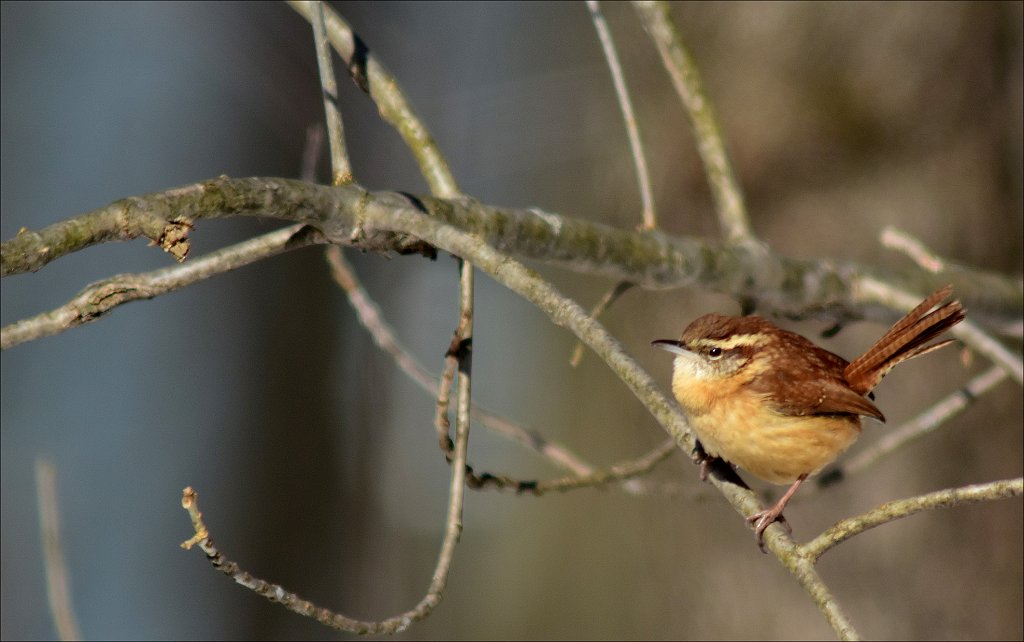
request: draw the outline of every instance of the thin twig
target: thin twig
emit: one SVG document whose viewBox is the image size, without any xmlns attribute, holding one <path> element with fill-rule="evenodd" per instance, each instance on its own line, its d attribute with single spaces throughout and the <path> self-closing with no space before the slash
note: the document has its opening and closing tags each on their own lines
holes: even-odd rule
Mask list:
<svg viewBox="0 0 1024 642">
<path fill-rule="evenodd" d="M 902 252 L 923 269 L 935 274 L 942 272 L 945 268 L 945 262 L 937 255 L 932 252 L 919 240 L 893 226 L 887 226 L 882 230 L 880 238 L 881 242 L 884 247 Z"/>
<path fill-rule="evenodd" d="M 198 544 L 214 567 L 229 576 L 237 583 L 274 602 L 280 602 L 285 608 L 336 629 L 363 634 L 391 634 L 400 632 L 427 616 L 440 601 L 447 579 L 453 557 L 454 549 L 461 531 L 461 515 L 465 488 L 464 469 L 468 432 L 457 432 L 448 507 L 442 544 L 435 569 L 426 594 L 413 608 L 401 614 L 377 621 L 357 620 L 316 605 L 277 585 L 255 577 L 224 556 L 214 544 L 199 509 L 197 493 L 190 487 L 183 489 L 182 506 L 189 512 L 195 534 L 180 545 L 187 550 Z"/>
<path fill-rule="evenodd" d="M 438 196 L 456 197 L 459 191 L 448 165 L 428 129 L 416 115 L 396 80 L 386 68 L 353 32 L 350 27 L 334 10 L 328 6 L 324 8 L 326 31 L 331 44 L 347 66 L 350 74 L 356 82 L 376 103 L 381 117 L 395 128 L 415 156 L 422 172 L 433 193 Z M 289 0 L 288 4 L 308 21 L 313 22 L 313 13 L 311 3 L 301 0 Z"/>
<path fill-rule="evenodd" d="M 50 311 L 13 323 L 0 329 L 0 349 L 6 349 L 28 341 L 57 334 L 71 328 L 91 322 L 120 305 L 131 301 L 153 298 L 257 261 L 298 248 L 326 242 L 323 236 L 307 227 L 308 233 L 301 233 L 304 225 L 292 225 L 211 253 L 188 262 L 144 273 L 119 275 L 87 286 L 67 303 Z"/>
<path fill-rule="evenodd" d="M 655 207 L 648 168 L 637 121 L 624 75 L 611 33 L 597 0 L 587 0 L 587 6 L 608 66 L 630 144 L 642 206 L 642 222 L 638 229 L 651 230 L 657 227 Z M 590 313 L 596 319 L 625 292 L 634 285 L 627 281 L 619 281 L 595 306 Z M 584 354 L 583 342 L 577 341 L 570 359 L 570 365 L 575 368 L 579 366 Z"/>
<path fill-rule="evenodd" d="M 608 65 L 628 136 L 634 161 L 642 206 L 642 222 L 641 229 L 653 229 L 657 228 L 655 207 L 650 178 L 637 121 L 618 55 L 607 23 L 596 0 L 587 0 L 587 5 Z"/>
<path fill-rule="evenodd" d="M 36 459 L 35 470 L 40 525 L 48 601 L 52 617 L 61 640 L 69 641 L 81 639 L 80 631 L 72 604 L 70 582 L 64 558 L 59 519 L 59 508 L 56 485 L 56 472 L 52 463 L 44 459 Z"/>
<path fill-rule="evenodd" d="M 626 281 L 620 281 L 602 297 L 602 299 L 595 305 L 591 311 L 591 316 L 598 319 L 602 313 L 616 301 L 627 291 L 636 284 Z M 577 340 L 570 362 L 571 367 L 577 367 L 581 361 L 584 353 L 584 344 Z"/>
<path fill-rule="evenodd" d="M 353 175 L 345 143 L 343 123 L 338 104 L 338 96 L 336 79 L 331 58 L 331 52 L 327 37 L 324 1 L 316 0 L 309 3 L 316 52 L 326 118 L 329 146 L 331 155 L 332 185 L 343 185 L 352 182 Z"/>
<path fill-rule="evenodd" d="M 473 339 L 474 311 L 474 268 L 470 262 L 459 259 L 459 319 L 456 334 L 459 338 L 456 356 L 458 364 L 457 397 L 456 406 L 456 443 L 459 443 L 459 435 L 464 433 L 467 440 L 470 428 Z M 468 457 L 465 451 L 461 457 L 465 477 L 469 474 L 467 461 Z M 462 448 L 468 448 L 465 443 Z M 461 520 L 459 525 L 461 530 Z"/>
<path fill-rule="evenodd" d="M 408 352 L 397 340 L 393 331 L 382 317 L 380 311 L 360 284 L 351 266 L 345 259 L 341 248 L 331 245 L 326 252 L 333 278 L 344 291 L 361 324 L 370 334 L 376 345 L 392 357 L 399 369 L 423 390 L 436 398 L 439 394 L 437 379 Z M 547 440 L 541 435 L 491 413 L 474 403 L 472 407 L 472 416 L 484 426 L 540 454 L 556 465 L 579 475 L 592 473 L 593 468 L 561 444 Z"/>
<path fill-rule="evenodd" d="M 471 416 L 482 425 L 536 452 L 558 466 L 570 471 L 573 475 L 553 480 L 526 481 L 489 473 L 471 473 L 468 477 L 471 487 L 511 488 L 519 492 L 543 493 L 630 480 L 649 471 L 656 464 L 676 450 L 671 439 L 638 458 L 617 463 L 598 471 L 562 445 L 488 412 L 474 403 L 471 407 Z M 393 331 L 381 316 L 380 311 L 361 286 L 350 264 L 346 261 L 340 248 L 332 246 L 327 249 L 326 254 L 334 279 L 344 290 L 361 324 L 371 335 L 375 343 L 393 358 L 397 366 L 423 390 L 436 397 L 440 397 L 436 379 L 397 342 Z M 623 484 L 622 488 L 630 493 L 642 494 L 648 491 L 642 484 Z M 450 427 L 446 425 L 439 432 L 439 436 L 448 434 Z M 435 417 L 435 427 L 440 423 Z"/>
<path fill-rule="evenodd" d="M 926 510 L 952 507 L 967 504 L 1019 496 L 1024 495 L 1024 478 L 1016 478 L 943 490 L 911 498 L 888 502 L 861 515 L 842 520 L 809 542 L 800 547 L 802 553 L 815 562 L 823 554 L 840 543 L 864 531 L 882 524 Z"/>
<path fill-rule="evenodd" d="M 611 483 L 630 480 L 651 471 L 656 465 L 673 454 L 679 452 L 679 447 L 674 438 L 670 437 L 647 453 L 635 459 L 618 463 L 587 475 L 574 475 L 546 481 L 539 481 L 532 487 L 532 492 L 538 495 L 549 492 L 564 491 L 585 487 L 605 485 Z M 625 490 L 631 490 L 628 486 L 624 485 Z M 637 487 L 636 492 L 641 493 L 641 489 Z"/>
<path fill-rule="evenodd" d="M 727 242 L 754 248 L 760 248 L 751 228 L 741 189 L 729 160 L 710 98 L 705 92 L 698 68 L 691 54 L 686 47 L 672 18 L 669 4 L 661 1 L 635 1 L 634 6 L 657 49 L 664 65 L 682 102 L 693 129 L 715 202 L 717 214 Z"/>
<path fill-rule="evenodd" d="M 999 366 L 994 366 L 967 383 L 962 389 L 958 390 L 939 401 L 922 413 L 893 430 L 847 461 L 839 470 L 842 476 L 858 473 L 895 451 L 907 443 L 933 431 L 951 418 L 964 410 L 978 398 L 1007 378 L 1007 372 Z"/>
<path fill-rule="evenodd" d="M 1001 367 L 1020 384 L 1024 386 L 1024 360 L 1010 351 L 988 335 L 968 318 L 952 328 L 949 332 L 975 350 Z M 896 309 L 907 310 L 911 309 L 920 302 L 920 297 L 870 277 L 862 277 L 855 282 L 855 299 L 862 303 L 870 302 L 877 303 Z"/>
<path fill-rule="evenodd" d="M 951 329 L 951 333 L 966 344 L 1001 367 L 1020 385 L 1024 385 L 1024 359 L 1012 352 L 984 331 L 975 323 L 967 319 Z"/>
<path fill-rule="evenodd" d="M 454 378 L 457 367 L 457 360 L 453 357 L 446 356 L 445 363 L 436 386 L 437 395 L 436 399 L 434 424 L 437 435 L 439 446 L 449 460 L 454 447 L 454 443 L 450 435 L 450 420 L 448 414 L 450 400 L 451 388 L 454 382 Z"/>
</svg>

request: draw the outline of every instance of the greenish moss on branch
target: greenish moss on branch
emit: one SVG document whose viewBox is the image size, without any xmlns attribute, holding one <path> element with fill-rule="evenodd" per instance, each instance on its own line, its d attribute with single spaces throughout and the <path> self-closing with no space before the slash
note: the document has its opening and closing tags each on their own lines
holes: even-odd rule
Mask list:
<svg viewBox="0 0 1024 642">
<path fill-rule="evenodd" d="M 588 220 L 572 218 L 532 208 L 507 208 L 484 204 L 466 196 L 449 199 L 395 192 L 369 192 L 357 184 L 333 187 L 280 178 L 217 178 L 197 184 L 119 201 L 98 210 L 32 232 L 25 230 L 0 245 L 2 276 L 37 270 L 53 259 L 98 243 L 144 236 L 159 244 L 169 223 L 235 216 L 259 216 L 312 225 L 323 232 L 330 242 L 369 250 L 430 253 L 431 249 L 409 233 L 378 229 L 365 223 L 366 211 L 404 211 L 439 221 L 476 236 L 504 254 L 657 289 L 693 286 L 755 301 L 760 311 L 793 317 L 824 316 L 836 322 L 868 316 L 885 321 L 895 314 L 880 307 L 867 310 L 851 302 L 850 287 L 856 278 L 871 277 L 909 291 L 925 292 L 951 282 L 975 319 L 996 323 L 1019 322 L 1024 293 L 1019 282 L 998 274 L 963 267 L 935 275 L 910 265 L 897 271 L 835 260 L 803 260 L 690 237 L 670 236 L 657 231 L 622 230 Z"/>
</svg>

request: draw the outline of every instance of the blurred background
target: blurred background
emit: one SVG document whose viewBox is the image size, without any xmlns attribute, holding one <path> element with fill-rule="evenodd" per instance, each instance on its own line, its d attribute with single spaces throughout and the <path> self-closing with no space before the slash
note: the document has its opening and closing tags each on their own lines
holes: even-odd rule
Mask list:
<svg viewBox="0 0 1024 642">
<path fill-rule="evenodd" d="M 150 301 L 120 307 L 100 321 L 2 353 L 2 568 L 0 634 L 5 639 L 55 637 L 47 607 L 33 471 L 40 456 L 54 462 L 74 606 L 85 638 L 334 639 L 343 636 L 242 589 L 179 544 L 192 534 L 180 490 L 193 485 L 219 547 L 249 571 L 353 617 L 376 620 L 410 608 L 426 590 L 440 543 L 449 474 L 431 425 L 433 405 L 371 342 L 328 275 L 321 248 L 308 247 Z M 1022 3 L 682 4 L 673 9 L 713 98 L 758 234 L 779 253 L 896 265 L 907 262 L 877 242 L 882 227 L 895 224 L 954 261 L 1020 277 L 1022 263 Z M 222 175 L 298 177 L 307 128 L 323 119 L 311 29 L 284 3 L 2 3 L 1 238 L 56 222 L 112 201 Z M 680 491 L 636 497 L 614 488 L 536 497 L 469 491 L 462 537 L 443 604 L 401 638 L 829 638 L 833 634 L 809 599 L 774 559 L 760 554 L 740 517 L 698 482 L 696 468 L 677 454 L 651 475 Z M 437 140 L 463 190 L 486 203 L 529 206 L 631 229 L 639 222 L 639 202 L 626 138 L 606 66 L 583 3 L 347 3 L 336 7 L 395 75 Z M 1017 499 L 916 515 L 865 533 L 824 556 L 819 568 L 862 635 L 890 639 L 1021 639 L 1023 504 Z M 476 401 L 601 465 L 639 455 L 665 439 L 663 431 L 593 353 L 571 369 L 572 336 L 484 276 L 478 282 L 473 388 Z M 832 489 L 799 499 L 786 511 L 799 541 L 892 498 L 1022 475 L 1021 389 L 1005 382 L 947 425 Z M 715 236 L 718 232 L 703 171 L 677 98 L 630 6 L 603 6 L 619 48 L 649 154 L 661 225 L 669 233 Z M 347 254 L 404 345 L 437 372 L 457 319 L 455 260 Z M 139 241 L 94 247 L 1 283 L 4 325 L 62 304 L 91 281 L 170 265 L 171 258 Z M 649 347 L 706 311 L 737 313 L 735 301 L 696 290 L 629 291 L 602 320 L 667 388 L 671 359 Z M 341 78 L 341 103 L 356 179 L 369 188 L 426 192 L 411 155 L 352 82 Z M 895 371 L 878 390 L 878 404 L 896 427 L 988 367 L 948 349 Z M 476 427 L 469 446 L 474 468 L 530 478 L 560 474 L 532 453 Z M 193 257 L 276 228 L 274 220 L 201 221 L 193 233 Z M 613 284 L 606 280 L 532 264 L 587 308 Z M 849 359 L 867 347 L 884 328 L 861 322 L 822 344 Z M 818 341 L 824 322 L 785 323 Z M 890 429 L 870 423 L 853 453 Z"/>
</svg>

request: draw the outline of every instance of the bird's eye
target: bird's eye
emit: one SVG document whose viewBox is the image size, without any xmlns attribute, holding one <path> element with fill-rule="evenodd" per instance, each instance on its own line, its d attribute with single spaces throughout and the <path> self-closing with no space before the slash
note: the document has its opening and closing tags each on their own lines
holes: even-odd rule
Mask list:
<svg viewBox="0 0 1024 642">
<path fill-rule="evenodd" d="M 719 347 L 713 347 L 708 350 L 708 356 L 712 359 L 718 359 L 722 357 L 723 353 L 723 349 Z"/>
</svg>

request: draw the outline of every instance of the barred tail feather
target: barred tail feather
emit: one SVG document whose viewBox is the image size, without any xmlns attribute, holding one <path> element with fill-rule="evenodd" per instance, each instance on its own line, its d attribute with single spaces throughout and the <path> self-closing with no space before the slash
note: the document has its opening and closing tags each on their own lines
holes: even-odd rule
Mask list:
<svg viewBox="0 0 1024 642">
<path fill-rule="evenodd" d="M 860 394 L 868 394 L 892 368 L 902 362 L 945 346 L 953 340 L 947 340 L 931 345 L 926 344 L 965 318 L 965 311 L 958 300 L 947 303 L 930 312 L 928 312 L 951 294 L 953 287 L 947 286 L 928 297 L 919 305 L 899 321 L 864 354 L 849 364 L 844 371 L 845 379 L 852 389 Z"/>
</svg>

